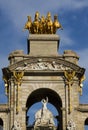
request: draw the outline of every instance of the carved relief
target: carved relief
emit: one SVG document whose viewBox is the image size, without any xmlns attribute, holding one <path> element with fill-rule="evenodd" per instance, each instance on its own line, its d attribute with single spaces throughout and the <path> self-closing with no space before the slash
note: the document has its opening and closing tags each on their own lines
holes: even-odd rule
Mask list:
<svg viewBox="0 0 88 130">
<path fill-rule="evenodd" d="M 20 122 L 18 120 L 14 122 L 14 130 L 21 130 Z"/>
<path fill-rule="evenodd" d="M 65 66 L 61 64 L 57 64 L 55 61 L 51 62 L 42 62 L 44 61 L 35 63 L 26 64 L 22 67 L 19 67 L 15 69 L 18 70 L 54 70 L 52 71 L 60 70 L 64 70 L 62 71 L 67 70 L 71 68 Z"/>
<path fill-rule="evenodd" d="M 76 127 L 75 122 L 74 122 L 71 120 L 69 120 L 67 126 L 67 130 L 76 130 Z"/>
</svg>

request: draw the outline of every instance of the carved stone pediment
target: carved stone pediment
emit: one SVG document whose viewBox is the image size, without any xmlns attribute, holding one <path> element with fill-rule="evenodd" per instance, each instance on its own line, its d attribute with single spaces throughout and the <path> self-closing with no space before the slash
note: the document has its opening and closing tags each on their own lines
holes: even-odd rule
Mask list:
<svg viewBox="0 0 88 130">
<path fill-rule="evenodd" d="M 14 63 L 16 64 L 11 65 L 8 67 L 10 71 L 14 71 L 15 70 L 20 71 L 24 70 L 22 71 L 60 71 L 69 70 L 73 70 L 79 73 L 84 74 L 85 69 L 80 67 L 77 65 L 71 62 L 70 62 L 58 57 L 52 57 L 54 58 L 50 57 L 46 58 L 48 57 L 29 57 L 31 58 L 27 59 Z"/>
<path fill-rule="evenodd" d="M 43 61 L 39 62 L 27 64 L 21 67 L 18 67 L 14 70 L 22 70 L 26 71 L 35 70 L 42 70 L 49 71 L 49 70 L 53 71 L 57 71 L 61 70 L 65 71 L 64 70 L 72 69 L 69 67 L 67 67 L 61 64 L 58 64 L 54 61 L 50 62 L 46 61 L 48 62 L 41 62 Z"/>
<path fill-rule="evenodd" d="M 80 67 L 77 65 L 71 62 L 70 62 L 58 57 L 52 57 L 54 58 L 50 57 L 30 57 L 29 59 L 25 59 L 17 62 L 16 63 L 11 65 L 8 67 L 2 69 L 3 73 L 3 75 L 5 75 L 10 76 L 13 71 L 24 71 L 24 73 L 30 73 L 34 72 L 34 73 L 36 72 L 41 73 L 39 72 L 46 73 L 44 72 L 49 73 L 60 73 L 58 72 L 62 73 L 66 70 L 71 70 L 75 71 L 78 76 L 79 74 L 79 78 L 83 76 L 81 75 L 84 75 L 85 69 Z"/>
</svg>

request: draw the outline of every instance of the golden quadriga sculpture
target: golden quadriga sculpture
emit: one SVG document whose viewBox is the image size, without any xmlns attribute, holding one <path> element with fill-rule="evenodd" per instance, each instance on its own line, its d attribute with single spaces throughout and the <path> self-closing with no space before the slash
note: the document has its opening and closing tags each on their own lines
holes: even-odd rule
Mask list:
<svg viewBox="0 0 88 130">
<path fill-rule="evenodd" d="M 25 29 L 26 29 L 30 32 L 28 33 L 35 34 L 55 34 L 58 28 L 59 30 L 59 28 L 63 29 L 61 25 L 58 20 L 58 16 L 56 14 L 54 17 L 54 21 L 52 21 L 51 14 L 52 13 L 48 12 L 46 18 L 43 16 L 42 15 L 40 19 L 40 15 L 39 12 L 36 12 L 35 15 L 33 23 L 31 17 L 32 16 L 27 16 L 28 20 L 25 25 L 24 28 Z"/>
</svg>

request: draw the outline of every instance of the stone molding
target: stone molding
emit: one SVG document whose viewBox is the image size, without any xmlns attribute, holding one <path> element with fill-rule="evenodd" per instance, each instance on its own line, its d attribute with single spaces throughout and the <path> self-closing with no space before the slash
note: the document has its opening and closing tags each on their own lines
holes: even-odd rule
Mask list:
<svg viewBox="0 0 88 130">
<path fill-rule="evenodd" d="M 31 40 L 36 41 L 40 41 L 38 40 L 42 41 L 41 40 L 47 41 L 48 40 L 53 41 L 57 40 L 56 41 L 60 39 L 60 37 L 58 35 L 54 34 L 47 34 L 49 35 L 45 34 L 39 34 L 41 35 L 37 34 L 31 34 L 28 36 L 28 40 L 29 40 L 33 41 Z"/>
<path fill-rule="evenodd" d="M 10 110 L 8 106 L 6 105 L 8 104 L 1 104 L 0 107 L 0 112 L 9 112 Z"/>
<path fill-rule="evenodd" d="M 79 106 L 75 109 L 81 112 L 88 112 L 88 104 L 79 104 Z"/>
</svg>

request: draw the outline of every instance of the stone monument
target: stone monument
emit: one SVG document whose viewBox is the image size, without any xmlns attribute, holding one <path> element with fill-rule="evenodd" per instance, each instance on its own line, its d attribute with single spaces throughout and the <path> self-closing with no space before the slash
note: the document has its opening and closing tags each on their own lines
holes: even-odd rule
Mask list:
<svg viewBox="0 0 88 130">
<path fill-rule="evenodd" d="M 25 25 L 24 29 L 28 29 L 29 35 L 27 41 L 28 46 L 27 47 L 28 53 L 24 54 L 23 50 L 17 50 L 10 53 L 8 58 L 9 62 L 8 66 L 2 69 L 3 74 L 3 78 L 5 85 L 5 93 L 9 101 L 5 104 L 0 104 L 0 126 L 5 130 L 10 130 L 14 129 L 19 130 L 57 130 L 84 130 L 84 124 L 88 124 L 88 104 L 79 104 L 79 94 L 82 95 L 83 82 L 85 78 L 85 69 L 79 66 L 78 63 L 79 57 L 76 53 L 71 50 L 65 50 L 63 54 L 59 54 L 59 47 L 60 37 L 56 33 L 58 29 L 63 29 L 61 24 L 59 23 L 57 15 L 55 15 L 53 20 L 49 11 L 46 16 L 40 16 L 40 13 L 37 11 L 35 14 L 34 20 L 32 22 L 31 16 L 28 16 L 28 20 Z M 41 101 L 42 105 L 42 108 L 38 110 L 35 114 L 35 121 L 32 127 L 28 125 L 28 112 L 32 106 Z M 57 122 L 57 126 L 55 126 L 54 118 L 52 112 L 48 109 L 47 104 L 48 102 L 54 106 L 57 112 L 56 120 Z M 30 115 L 29 118 L 30 121 Z"/>
</svg>

